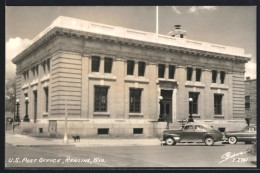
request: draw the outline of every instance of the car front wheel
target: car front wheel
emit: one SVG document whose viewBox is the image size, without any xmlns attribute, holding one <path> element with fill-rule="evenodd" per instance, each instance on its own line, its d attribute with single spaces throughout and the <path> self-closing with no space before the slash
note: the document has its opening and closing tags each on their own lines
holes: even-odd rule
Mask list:
<svg viewBox="0 0 260 173">
<path fill-rule="evenodd" d="M 237 141 L 236 137 L 233 136 L 228 138 L 228 142 L 231 144 L 236 144 L 237 142 Z"/>
<path fill-rule="evenodd" d="M 207 137 L 205 140 L 205 144 L 208 146 L 212 146 L 214 143 L 214 139 L 211 137 Z"/>
<path fill-rule="evenodd" d="M 165 141 L 166 145 L 175 145 L 176 143 L 172 137 L 168 137 L 168 139 L 167 137 Z"/>
</svg>

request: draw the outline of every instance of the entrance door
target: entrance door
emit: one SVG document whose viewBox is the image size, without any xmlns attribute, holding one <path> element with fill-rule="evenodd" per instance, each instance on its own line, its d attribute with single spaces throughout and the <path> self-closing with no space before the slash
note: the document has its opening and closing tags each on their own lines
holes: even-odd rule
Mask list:
<svg viewBox="0 0 260 173">
<path fill-rule="evenodd" d="M 163 118 L 164 117 L 166 116 L 170 123 L 172 123 L 172 95 L 173 91 L 171 90 L 161 90 L 161 96 L 164 98 L 161 100 L 160 109 L 160 114 Z"/>
</svg>

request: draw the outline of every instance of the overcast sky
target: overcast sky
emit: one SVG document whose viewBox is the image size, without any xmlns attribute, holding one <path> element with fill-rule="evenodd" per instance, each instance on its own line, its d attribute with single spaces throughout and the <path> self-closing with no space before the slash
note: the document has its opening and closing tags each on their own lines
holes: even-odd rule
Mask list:
<svg viewBox="0 0 260 173">
<path fill-rule="evenodd" d="M 187 30 L 187 38 L 194 40 L 230 46 L 243 48 L 246 54 L 252 54 L 252 60 L 246 64 L 246 75 L 256 79 L 256 7 L 252 6 L 177 6 L 159 6 L 159 34 L 167 35 L 169 31 L 173 30 L 173 26 L 177 24 L 181 25 L 183 30 Z M 156 28 L 156 6 L 135 6 L 121 7 L 117 6 L 105 7 L 89 7 L 85 6 L 77 7 L 37 7 L 33 6 L 27 7 L 20 6 L 14 7 L 8 6 L 6 9 L 6 73 L 7 77 L 14 76 L 15 72 L 15 67 L 10 60 L 25 46 L 42 31 L 50 25 L 54 19 L 61 15 L 90 21 L 100 23 L 118 26 L 150 32 L 155 32 Z"/>
</svg>

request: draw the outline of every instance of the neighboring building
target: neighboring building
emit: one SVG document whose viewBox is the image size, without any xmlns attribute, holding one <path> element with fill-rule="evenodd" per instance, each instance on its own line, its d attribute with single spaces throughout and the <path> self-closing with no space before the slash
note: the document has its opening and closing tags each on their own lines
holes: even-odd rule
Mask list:
<svg viewBox="0 0 260 173">
<path fill-rule="evenodd" d="M 256 124 L 257 120 L 257 87 L 257 83 L 256 85 L 257 80 L 255 79 L 251 79 L 248 77 L 247 76 L 245 83 L 245 107 L 246 113 L 245 111 L 246 118 L 249 118 L 250 122 L 251 123 Z"/>
<path fill-rule="evenodd" d="M 245 54 L 243 49 L 195 41 L 184 38 L 184 34 L 178 35 L 174 34 L 174 37 L 94 23 L 65 17 L 59 17 L 45 30 L 23 51 L 12 60 L 17 65 L 17 76 L 16 80 L 17 90 L 16 96 L 20 101 L 20 115 L 25 116 L 25 98 L 29 97 L 29 112 L 30 124 L 23 123 L 22 126 L 34 128 L 34 133 L 45 133 L 62 135 L 64 131 L 64 119 L 67 98 L 68 128 L 68 134 L 79 134 L 83 136 L 93 136 L 105 134 L 109 136 L 158 136 L 165 127 L 165 123 L 158 122 L 159 115 L 166 115 L 170 121 L 170 127 L 179 126 L 183 118 L 189 119 L 189 97 L 193 98 L 192 110 L 194 119 L 201 120 L 210 124 L 216 128 L 232 128 L 235 123 L 239 126 L 245 124 L 245 109 L 244 105 L 245 91 L 244 75 L 246 63 L 251 59 Z M 158 102 L 162 95 L 161 103 Z"/>
</svg>

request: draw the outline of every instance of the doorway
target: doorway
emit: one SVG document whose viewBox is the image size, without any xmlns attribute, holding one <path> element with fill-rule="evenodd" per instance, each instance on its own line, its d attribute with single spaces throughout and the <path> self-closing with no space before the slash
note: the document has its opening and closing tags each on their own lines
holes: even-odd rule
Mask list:
<svg viewBox="0 0 260 173">
<path fill-rule="evenodd" d="M 172 98 L 173 90 L 163 90 L 162 88 L 161 92 L 161 96 L 164 98 L 161 100 L 160 109 L 160 116 L 165 117 L 165 115 L 171 124 L 172 122 Z"/>
</svg>

